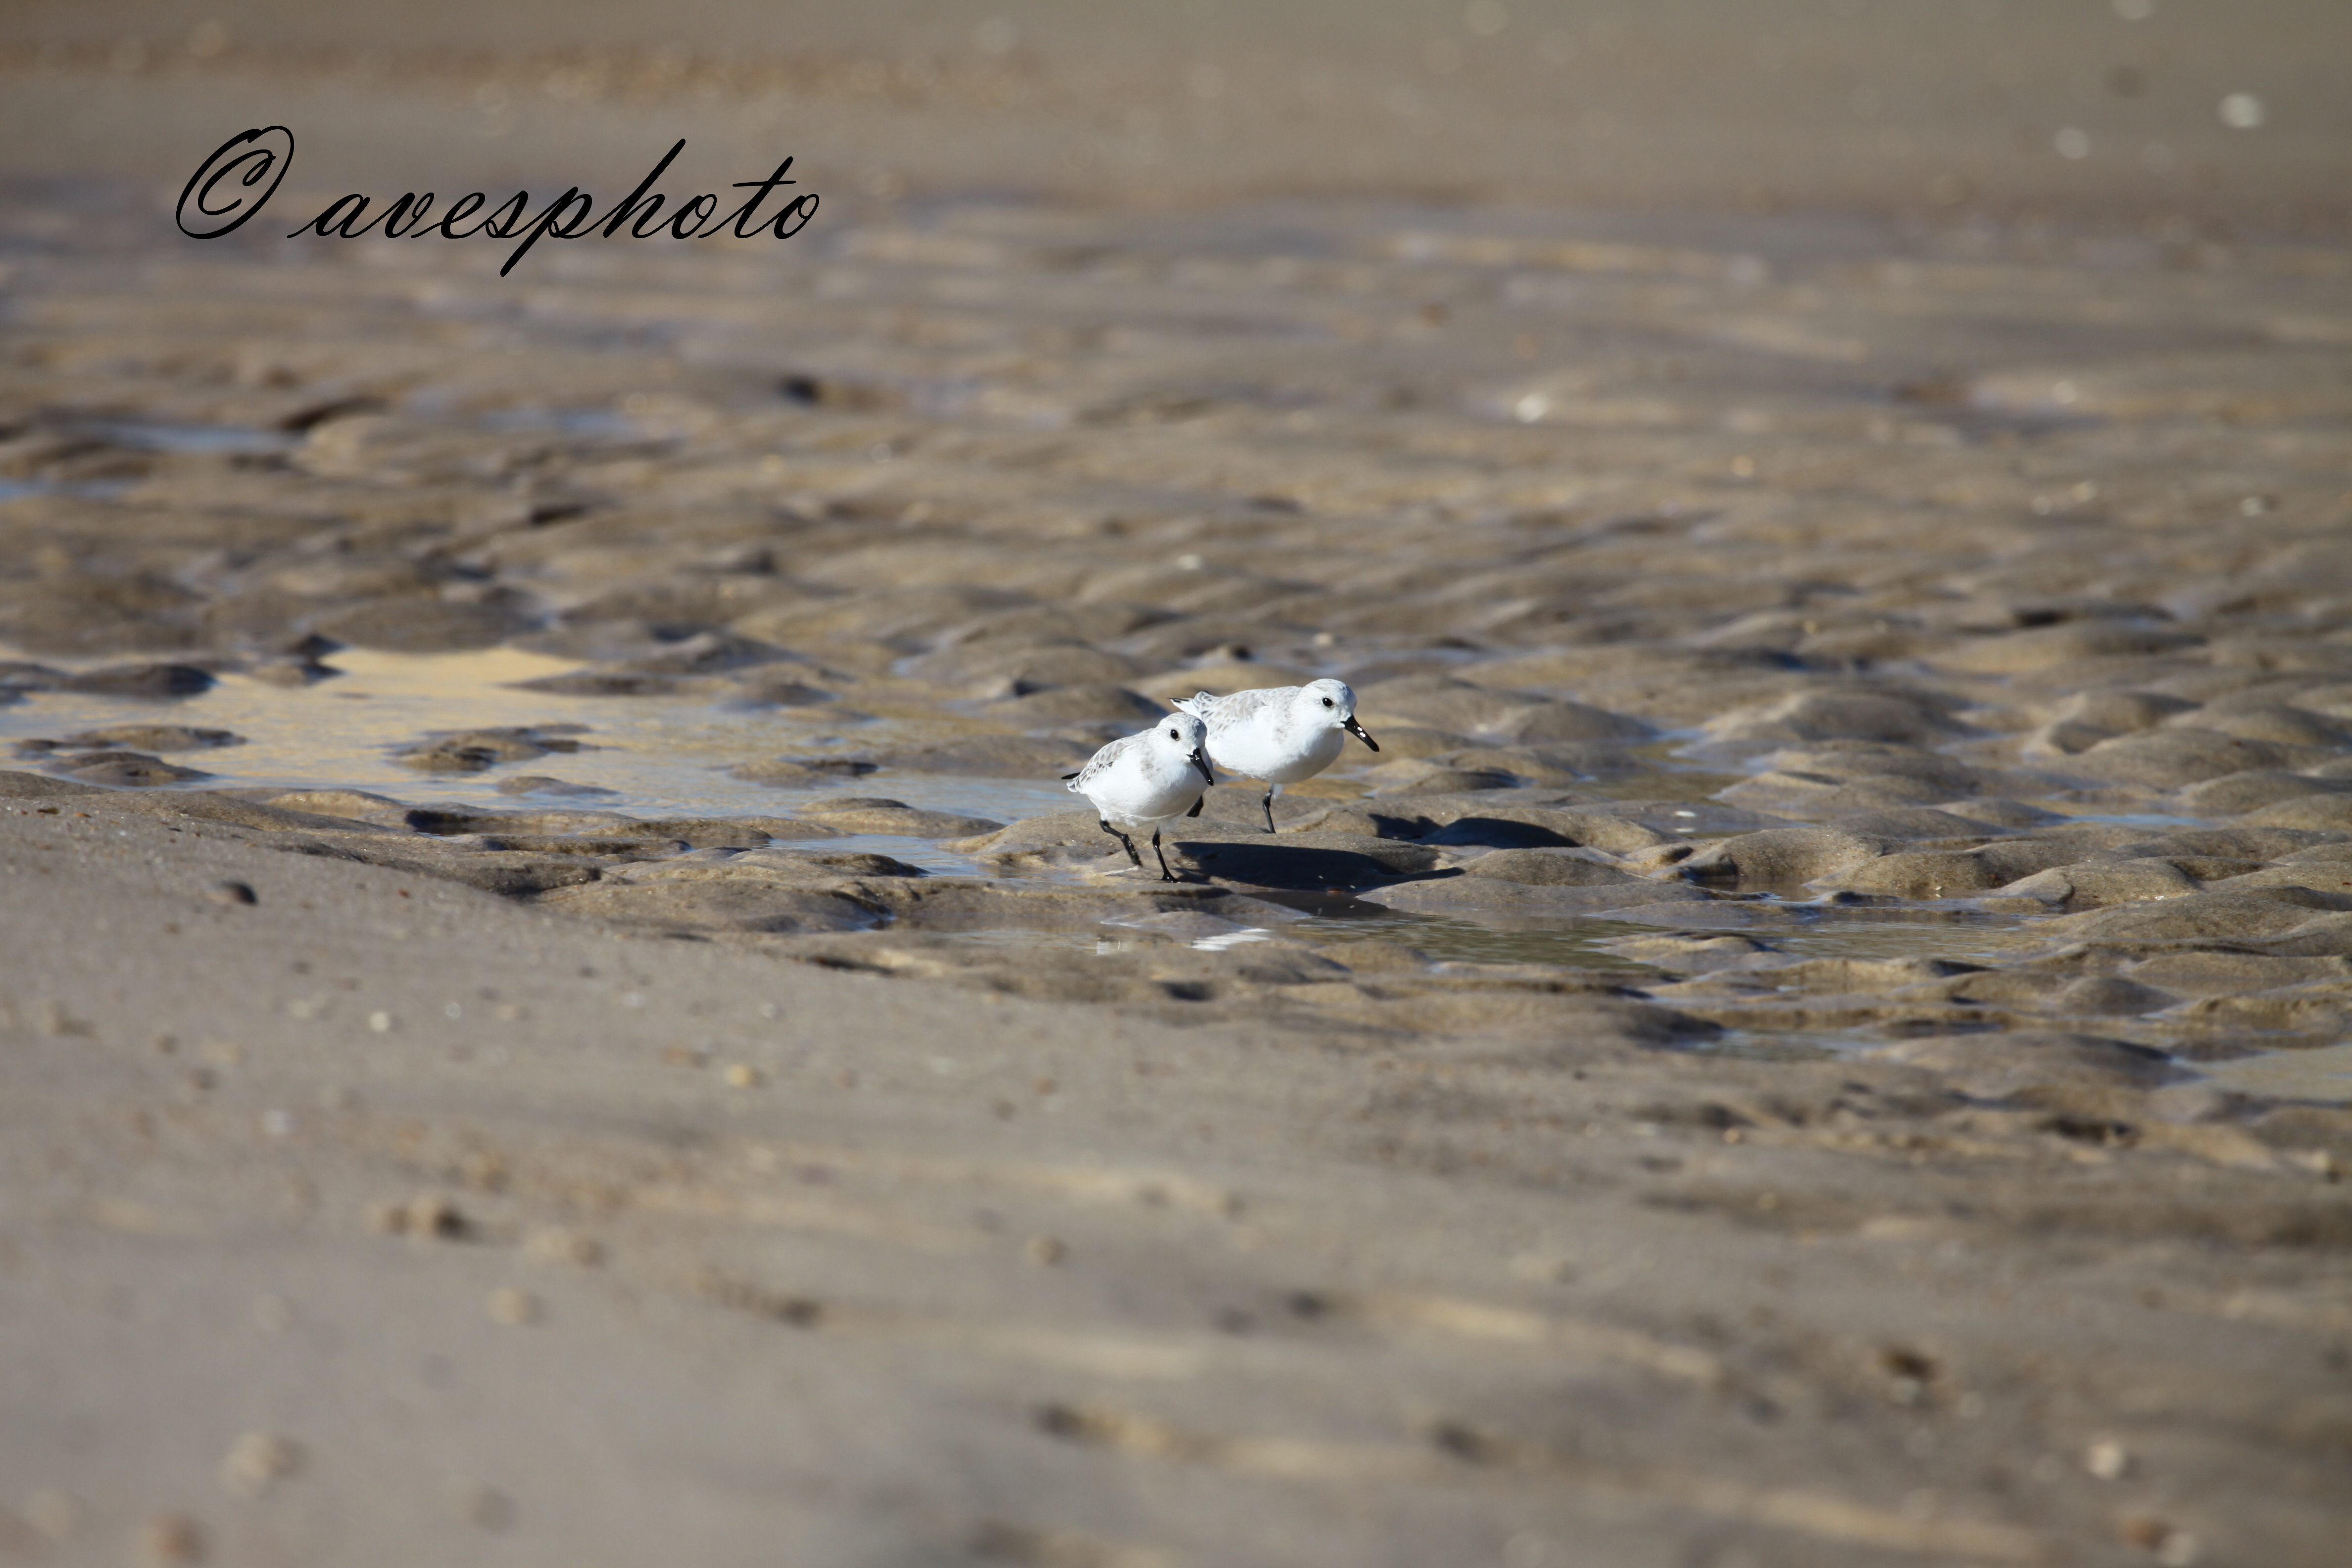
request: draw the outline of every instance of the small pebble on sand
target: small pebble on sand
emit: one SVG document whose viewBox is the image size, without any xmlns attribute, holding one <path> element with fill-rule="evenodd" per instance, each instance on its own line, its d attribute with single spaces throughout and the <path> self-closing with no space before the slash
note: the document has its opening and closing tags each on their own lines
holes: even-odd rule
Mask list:
<svg viewBox="0 0 2352 1568">
<path fill-rule="evenodd" d="M 493 1321 L 504 1326 L 520 1326 L 537 1321 L 541 1312 L 538 1299 L 528 1292 L 509 1288 L 503 1288 L 492 1292 L 488 1302 L 488 1314 Z"/>
<path fill-rule="evenodd" d="M 502 1531 L 511 1527 L 515 1521 L 516 1509 L 512 1499 L 495 1489 L 483 1487 L 471 1489 L 462 1500 L 462 1514 L 467 1521 L 485 1531 Z"/>
<path fill-rule="evenodd" d="M 248 1500 L 261 1495 L 275 1481 L 294 1475 L 300 1468 L 302 1454 L 299 1445 L 274 1434 L 256 1431 L 239 1436 L 224 1458 L 219 1471 L 222 1486 L 233 1495 Z"/>
<path fill-rule="evenodd" d="M 401 1204 L 379 1205 L 370 1211 L 371 1227 L 388 1234 L 406 1235 L 416 1240 L 457 1240 L 466 1237 L 470 1226 L 464 1214 L 447 1198 L 425 1194 Z"/>
<path fill-rule="evenodd" d="M 535 1261 L 570 1264 L 581 1267 L 592 1267 L 603 1261 L 604 1252 L 600 1243 L 566 1227 L 551 1226 L 534 1231 L 525 1244 L 525 1255 Z"/>
<path fill-rule="evenodd" d="M 77 1018 L 64 1004 L 54 1000 L 47 1000 L 41 1003 L 35 1011 L 35 1026 L 41 1034 L 52 1037 L 88 1036 L 93 1032 L 92 1026 L 87 1020 Z"/>
<path fill-rule="evenodd" d="M 138 1561 L 160 1568 L 199 1562 L 204 1556 L 205 1539 L 196 1522 L 184 1516 L 169 1514 L 153 1517 L 141 1526 L 136 1538 Z"/>
<path fill-rule="evenodd" d="M 211 901 L 227 905 L 254 905 L 257 903 L 257 896 L 250 885 L 239 880 L 222 880 L 212 883 L 206 888 L 205 896 Z"/>
<path fill-rule="evenodd" d="M 1067 1251 L 1066 1245 L 1056 1237 L 1038 1236 L 1029 1239 L 1024 1249 L 1024 1256 L 1029 1262 L 1043 1267 L 1057 1266 L 1066 1258 Z"/>
<path fill-rule="evenodd" d="M 2149 1553 L 2163 1568 L 2190 1568 L 2201 1558 L 2201 1544 L 2196 1536 L 2160 1519 L 2145 1515 L 2130 1515 L 2120 1521 L 2117 1533 L 2125 1543 Z"/>
</svg>

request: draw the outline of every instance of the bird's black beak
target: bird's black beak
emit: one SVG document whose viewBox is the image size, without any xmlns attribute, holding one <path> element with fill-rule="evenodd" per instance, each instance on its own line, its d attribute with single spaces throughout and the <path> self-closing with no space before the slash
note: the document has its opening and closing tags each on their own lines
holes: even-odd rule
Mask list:
<svg viewBox="0 0 2352 1568">
<path fill-rule="evenodd" d="M 1354 717 L 1351 716 L 1343 721 L 1343 728 L 1360 741 L 1372 752 L 1378 752 L 1380 749 L 1377 743 Z"/>
<path fill-rule="evenodd" d="M 1207 783 L 1213 785 L 1216 783 L 1213 771 L 1201 748 L 1196 747 L 1189 754 L 1189 759 L 1198 769 Z"/>
</svg>

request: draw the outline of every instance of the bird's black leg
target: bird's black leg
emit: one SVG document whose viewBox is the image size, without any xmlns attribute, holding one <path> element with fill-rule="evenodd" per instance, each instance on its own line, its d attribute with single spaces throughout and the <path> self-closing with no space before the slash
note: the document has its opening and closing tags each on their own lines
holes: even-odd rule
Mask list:
<svg viewBox="0 0 2352 1568">
<path fill-rule="evenodd" d="M 1273 835 L 1276 830 L 1271 810 L 1272 802 L 1275 797 L 1275 789 L 1270 786 L 1264 798 L 1263 803 L 1267 831 Z"/>
<path fill-rule="evenodd" d="M 1164 881 L 1173 882 L 1181 880 L 1170 869 L 1165 859 L 1164 851 L 1161 847 L 1160 828 L 1155 826 L 1151 844 L 1159 859 L 1162 874 L 1161 879 Z"/>
<path fill-rule="evenodd" d="M 1139 855 L 1130 838 L 1124 833 L 1113 826 L 1106 821 L 1098 820 L 1098 826 L 1105 832 L 1118 838 L 1136 867 L 1140 869 L 1142 866 Z"/>
</svg>

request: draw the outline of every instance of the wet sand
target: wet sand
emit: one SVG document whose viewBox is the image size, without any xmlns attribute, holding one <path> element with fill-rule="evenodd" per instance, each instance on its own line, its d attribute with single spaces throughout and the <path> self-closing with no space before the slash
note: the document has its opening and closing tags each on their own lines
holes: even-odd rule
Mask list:
<svg viewBox="0 0 2352 1568">
<path fill-rule="evenodd" d="M 2018 141 L 1981 79 L 1856 36 L 1791 58 L 1879 60 L 1864 154 L 1751 81 L 1643 162 L 1536 167 L 1475 137 L 1475 103 L 1564 136 L 1559 103 L 1509 70 L 1760 60 L 1761 36 L 1475 7 L 1428 20 L 1393 9 L 1310 61 L 1304 9 L 1216 60 L 1152 63 L 1156 22 L 1096 32 L 1055 12 L 811 34 L 800 53 L 669 53 L 597 12 L 562 49 L 436 19 L 434 48 L 243 12 L 215 38 L 12 23 L 16 106 L 121 100 L 152 111 L 14 161 L 0 391 L 0 1031 L 10 1176 L 0 1254 L 0 1551 L 35 1562 L 674 1561 L 701 1563 L 2327 1563 L 2342 1537 L 2352 1345 L 2346 1018 L 2352 1011 L 2352 341 L 2326 108 L 2277 58 L 2315 16 L 2287 6 L 2226 37 L 2161 15 L 2005 34 L 2081 74 L 2168 152 L 2114 167 Z M 387 196 L 435 158 L 534 181 L 562 155 L 634 172 L 655 125 L 763 153 L 800 105 L 868 148 L 970 131 L 932 163 L 805 145 L 824 214 L 795 241 L 542 247 L 507 279 L 478 246 L 161 239 L 184 125 L 299 90 L 383 134 L 339 164 Z M 1243 782 L 1168 836 L 1181 884 L 1137 877 L 1055 779 L 1180 695 L 1346 679 L 1380 746 L 1286 794 L 1270 837 Z M 1248 85 L 1313 67 L 1386 84 L 1381 131 Z M 2223 124 L 2186 56 L 2262 102 L 2260 127 Z M 1349 161 L 1369 145 L 1419 173 L 1382 184 Z M 1954 91 L 1906 111 L 1906 71 Z"/>
</svg>

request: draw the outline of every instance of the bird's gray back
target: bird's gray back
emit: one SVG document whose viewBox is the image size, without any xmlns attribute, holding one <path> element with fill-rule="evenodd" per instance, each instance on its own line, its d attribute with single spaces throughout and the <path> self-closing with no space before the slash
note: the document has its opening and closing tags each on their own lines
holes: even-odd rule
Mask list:
<svg viewBox="0 0 2352 1568">
<path fill-rule="evenodd" d="M 1124 754 L 1147 736 L 1128 736 L 1109 742 L 1101 748 L 1075 776 L 1066 782 L 1066 788 L 1074 793 L 1085 794 L 1087 786 L 1117 765 Z"/>
<path fill-rule="evenodd" d="M 1218 735 L 1258 722 L 1263 715 L 1282 716 L 1298 688 L 1246 689 L 1218 698 L 1203 692 L 1181 706 L 1202 719 L 1213 742 Z"/>
</svg>

